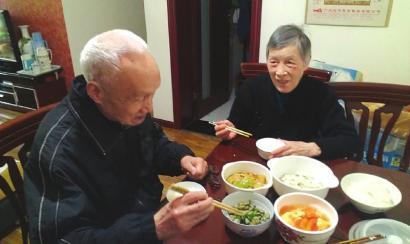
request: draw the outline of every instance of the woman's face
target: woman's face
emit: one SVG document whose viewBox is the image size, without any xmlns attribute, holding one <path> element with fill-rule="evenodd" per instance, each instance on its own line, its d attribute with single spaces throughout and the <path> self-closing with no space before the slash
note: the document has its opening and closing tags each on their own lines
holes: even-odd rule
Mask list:
<svg viewBox="0 0 410 244">
<path fill-rule="evenodd" d="M 272 81 L 277 90 L 282 93 L 289 93 L 293 91 L 298 85 L 302 77 L 304 72 L 308 67 L 304 60 L 301 56 L 299 51 L 296 45 L 291 45 L 280 48 L 270 48 L 267 59 L 267 67 Z"/>
</svg>

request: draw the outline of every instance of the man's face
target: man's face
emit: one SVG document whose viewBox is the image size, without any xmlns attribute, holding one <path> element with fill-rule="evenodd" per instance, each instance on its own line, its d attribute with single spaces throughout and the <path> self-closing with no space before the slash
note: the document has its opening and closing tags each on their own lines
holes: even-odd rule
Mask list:
<svg viewBox="0 0 410 244">
<path fill-rule="evenodd" d="M 294 45 L 290 45 L 282 48 L 274 48 L 270 49 L 267 59 L 267 65 L 270 76 L 273 83 L 277 90 L 282 93 L 289 93 L 293 91 L 298 85 L 300 81 L 307 66 L 304 61 L 299 52 L 298 48 Z"/>
<path fill-rule="evenodd" d="M 148 53 L 141 55 L 131 55 L 121 60 L 121 70 L 114 81 L 108 82 L 102 86 L 101 100 L 97 105 L 105 116 L 109 119 L 120 123 L 124 125 L 133 126 L 141 124 L 145 119 L 147 114 L 152 112 L 152 102 L 154 94 L 160 84 L 160 74 L 157 66 L 152 56 Z"/>
</svg>

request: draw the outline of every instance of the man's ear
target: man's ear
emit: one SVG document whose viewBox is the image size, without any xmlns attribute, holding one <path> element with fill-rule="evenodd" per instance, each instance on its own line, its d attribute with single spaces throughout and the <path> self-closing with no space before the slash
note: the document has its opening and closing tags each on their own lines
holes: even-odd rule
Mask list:
<svg viewBox="0 0 410 244">
<path fill-rule="evenodd" d="M 100 84 L 94 81 L 89 81 L 86 86 L 86 90 L 88 95 L 96 104 L 100 104 L 102 100 L 103 92 L 103 91 Z"/>
</svg>

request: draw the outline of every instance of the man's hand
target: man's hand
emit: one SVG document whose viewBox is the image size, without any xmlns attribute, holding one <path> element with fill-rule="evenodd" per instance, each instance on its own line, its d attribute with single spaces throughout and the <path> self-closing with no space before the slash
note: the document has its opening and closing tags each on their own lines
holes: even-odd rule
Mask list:
<svg viewBox="0 0 410 244">
<path fill-rule="evenodd" d="M 174 200 L 163 207 L 154 215 L 154 219 L 157 235 L 160 240 L 165 240 L 176 236 L 190 230 L 194 226 L 206 219 L 214 209 L 212 203 L 213 199 L 209 197 L 206 192 L 190 192 Z"/>
<path fill-rule="evenodd" d="M 318 156 L 321 154 L 321 150 L 319 146 L 316 143 L 312 142 L 306 143 L 308 142 L 296 141 L 290 141 L 282 140 L 285 144 L 284 146 L 277 149 L 273 151 L 271 156 L 269 157 L 271 158 L 276 157 L 280 157 L 290 155 L 296 155 L 312 157 Z"/>
<path fill-rule="evenodd" d="M 224 120 L 216 122 L 216 124 L 214 128 L 215 130 L 215 135 L 220 138 L 224 140 L 230 140 L 234 138 L 237 134 L 234 132 L 230 131 L 226 129 L 227 126 L 234 127 L 235 127 L 233 123 L 228 120 Z"/>
<path fill-rule="evenodd" d="M 206 161 L 202 158 L 199 157 L 185 156 L 181 159 L 181 167 L 185 170 L 188 177 L 195 180 L 199 180 L 205 177 L 208 171 L 208 165 Z"/>
</svg>

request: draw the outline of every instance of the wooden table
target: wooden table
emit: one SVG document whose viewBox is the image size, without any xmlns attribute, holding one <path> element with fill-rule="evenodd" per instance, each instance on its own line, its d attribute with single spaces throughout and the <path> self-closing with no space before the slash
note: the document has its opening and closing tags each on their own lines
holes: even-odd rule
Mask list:
<svg viewBox="0 0 410 244">
<path fill-rule="evenodd" d="M 390 181 L 398 187 L 402 193 L 402 201 L 399 205 L 387 212 L 373 215 L 363 213 L 357 210 L 350 202 L 339 187 L 330 190 L 326 200 L 330 202 L 337 210 L 339 214 L 339 222 L 337 227 L 329 242 L 333 242 L 348 239 L 348 231 L 353 224 L 361 220 L 379 218 L 388 218 L 397 220 L 410 225 L 410 187 L 408 186 L 410 182 L 410 175 L 404 173 L 352 161 L 346 160 L 334 160 L 327 163 L 337 177 L 341 180 L 343 176 L 353 172 L 360 172 L 372 174 L 382 177 Z M 174 239 L 167 241 L 168 244 L 201 243 L 213 244 L 228 243 L 285 243 L 276 229 L 274 223 L 262 235 L 251 238 L 244 238 L 237 235 L 225 227 L 221 211 L 219 209 L 215 209 L 208 219 L 194 228 L 190 231 Z M 207 162 L 211 165 L 215 165 L 220 171 L 225 163 L 242 160 L 254 161 L 266 165 L 266 161 L 259 157 L 256 151 L 255 140 L 241 137 L 238 137 L 231 141 L 220 143 L 212 152 L 208 157 Z M 209 195 L 215 199 L 222 200 L 226 195 L 222 180 L 221 178 L 222 187 L 213 191 L 205 179 L 202 183 L 205 187 Z M 273 203 L 278 196 L 272 188 L 267 196 Z"/>
</svg>

